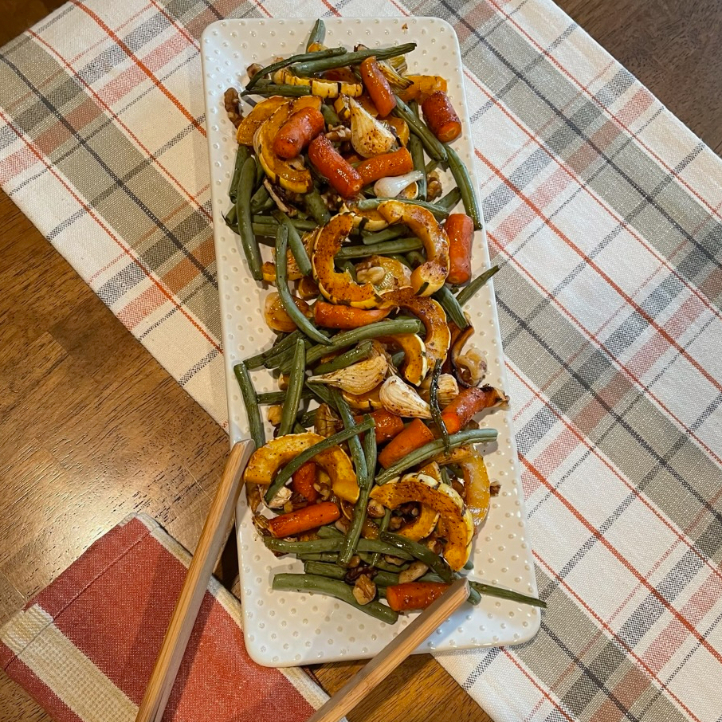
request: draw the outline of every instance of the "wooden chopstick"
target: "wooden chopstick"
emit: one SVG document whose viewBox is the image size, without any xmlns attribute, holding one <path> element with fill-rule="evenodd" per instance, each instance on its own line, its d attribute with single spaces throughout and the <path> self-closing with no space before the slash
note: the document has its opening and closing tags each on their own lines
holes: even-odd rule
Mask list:
<svg viewBox="0 0 722 722">
<path fill-rule="evenodd" d="M 468 580 L 458 579 L 449 589 L 410 624 L 372 660 L 319 709 L 307 722 L 336 722 L 351 710 L 376 686 L 411 653 L 457 609 L 467 600 L 469 592 Z"/>
<path fill-rule="evenodd" d="M 255 447 L 252 440 L 245 440 L 234 445 L 227 460 L 219 486 L 213 501 L 179 597 L 174 610 L 144 696 L 136 717 L 136 722 L 160 722 L 168 700 L 214 567 L 230 531 L 237 499 L 242 485 L 242 473 Z"/>
</svg>

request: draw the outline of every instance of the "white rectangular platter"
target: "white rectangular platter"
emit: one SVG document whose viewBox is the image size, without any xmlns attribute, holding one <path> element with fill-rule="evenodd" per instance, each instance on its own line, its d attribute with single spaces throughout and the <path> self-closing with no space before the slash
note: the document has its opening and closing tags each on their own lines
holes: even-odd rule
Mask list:
<svg viewBox="0 0 722 722">
<path fill-rule="evenodd" d="M 236 148 L 234 129 L 223 107 L 223 91 L 246 82 L 245 68 L 254 61 L 266 65 L 276 58 L 302 51 L 314 20 L 249 19 L 219 21 L 206 28 L 201 41 L 211 173 L 211 190 L 228 398 L 231 443 L 248 437 L 247 417 L 233 371 L 234 364 L 270 346 L 274 337 L 262 318 L 265 291 L 250 276 L 236 236 L 222 220 L 230 205 L 227 194 Z M 274 573 L 303 571 L 301 562 L 275 557 L 257 537 L 243 493 L 237 508 L 237 535 L 246 645 L 251 658 L 266 666 L 284 666 L 373 657 L 403 629 L 413 617 L 403 616 L 392 627 L 338 601 L 321 596 L 272 591 L 271 582 Z M 489 515 L 474 544 L 471 578 L 535 595 L 536 586 L 523 506 L 523 496 L 510 411 L 497 409 L 486 415 L 481 425 L 498 428 L 498 441 L 484 451 L 491 480 L 501 483 L 501 493 L 493 499 Z M 411 73 L 443 75 L 447 80 L 449 96 L 462 119 L 463 135 L 454 145 L 476 181 L 459 46 L 455 32 L 449 24 L 437 18 L 335 19 L 327 19 L 327 46 L 364 44 L 370 47 L 413 41 L 418 47 L 407 58 Z M 540 626 L 540 610 L 486 597 L 477 607 L 466 605 L 416 651 L 451 650 L 522 643 L 532 637 Z M 493 285 L 489 282 L 466 307 L 476 330 L 474 342 L 487 357 L 489 371 L 486 383 L 505 388 L 506 381 Z M 475 238 L 473 269 L 475 276 L 490 265 L 484 231 Z M 252 373 L 257 392 L 277 390 L 276 383 L 264 369 Z"/>
</svg>

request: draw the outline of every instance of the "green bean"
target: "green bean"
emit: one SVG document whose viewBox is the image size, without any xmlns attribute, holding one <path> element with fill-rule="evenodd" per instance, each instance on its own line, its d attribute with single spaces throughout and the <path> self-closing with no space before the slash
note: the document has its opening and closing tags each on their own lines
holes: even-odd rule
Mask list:
<svg viewBox="0 0 722 722">
<path fill-rule="evenodd" d="M 303 85 L 295 85 L 267 83 L 259 84 L 251 90 L 245 90 L 239 94 L 243 97 L 250 95 L 258 95 L 264 97 L 269 97 L 277 95 L 288 97 L 302 97 L 311 95 L 311 87 Z"/>
<path fill-rule="evenodd" d="M 360 488 L 366 482 L 367 476 L 367 471 L 366 462 L 361 441 L 358 435 L 354 435 L 348 441 L 349 447 L 356 473 L 357 481 Z M 331 388 L 331 394 L 343 423 L 346 430 L 354 429 L 355 423 L 348 404 L 339 389 Z M 373 424 L 372 428 L 376 426 L 371 417 L 367 417 Z M 345 561 L 344 565 L 346 564 L 351 555 L 349 554 Z M 342 557 L 344 552 L 342 549 Z"/>
<path fill-rule="evenodd" d="M 474 566 L 474 563 L 473 558 L 470 558 L 464 566 L 463 569 L 468 570 L 473 570 Z M 440 468 L 444 469 L 444 466 Z"/>
<path fill-rule="evenodd" d="M 441 219 L 448 217 L 449 211 L 439 205 L 420 200 L 415 200 L 400 198 L 377 197 L 362 199 L 356 203 L 357 207 L 362 210 L 375 209 L 382 203 L 389 201 L 394 201 L 410 205 L 421 207 L 432 212 L 436 218 Z"/>
<path fill-rule="evenodd" d="M 325 334 L 315 327 L 294 302 L 289 289 L 287 279 L 287 251 L 289 231 L 287 224 L 279 225 L 276 237 L 276 284 L 281 302 L 285 310 L 299 329 L 308 337 L 322 344 L 332 344 Z"/>
<path fill-rule="evenodd" d="M 244 145 L 239 145 L 235 159 L 234 168 L 229 187 L 228 194 L 231 201 L 235 206 L 238 182 L 240 178 L 242 168 L 245 162 L 250 155 L 250 149 Z"/>
<path fill-rule="evenodd" d="M 292 432 L 295 434 L 306 433 L 307 429 L 298 421 L 294 421 L 293 427 L 292 428 Z"/>
<path fill-rule="evenodd" d="M 330 213 L 320 193 L 314 185 L 311 190 L 303 196 L 304 206 L 311 217 L 315 220 L 318 225 L 326 225 L 330 220 Z"/>
<path fill-rule="evenodd" d="M 317 226 L 315 221 L 297 218 L 289 218 L 290 222 L 297 230 L 314 230 Z M 277 219 L 270 216 L 254 215 L 252 219 L 254 223 L 269 225 L 274 226 L 274 235 L 275 233 L 275 228 L 279 225 L 279 221 Z"/>
<path fill-rule="evenodd" d="M 326 30 L 324 21 L 319 17 L 314 24 L 306 44 L 306 50 L 309 51 L 309 48 L 314 44 L 324 44 Z"/>
<path fill-rule="evenodd" d="M 325 103 L 322 103 L 320 111 L 324 117 L 326 124 L 330 127 L 335 127 L 341 124 L 341 121 L 338 115 L 332 106 Z"/>
<path fill-rule="evenodd" d="M 379 524 L 379 531 L 382 532 L 387 530 L 390 523 L 391 517 L 391 510 L 387 508 Z M 371 561 L 371 565 L 378 568 L 382 568 L 380 565 L 381 563 L 379 559 L 380 555 L 377 553 L 375 553 Z"/>
<path fill-rule="evenodd" d="M 376 483 L 381 485 L 399 475 L 411 467 L 426 461 L 442 451 L 444 447 L 444 440 L 438 439 L 423 446 L 409 454 L 398 462 L 382 472 L 376 479 Z M 461 431 L 449 437 L 449 445 L 451 449 L 467 443 L 493 442 L 497 437 L 497 429 L 471 429 L 465 431 Z"/>
<path fill-rule="evenodd" d="M 316 455 L 373 427 L 373 419 L 371 423 L 363 422 L 350 429 L 343 430 L 306 449 L 298 455 L 284 467 L 278 473 L 266 492 L 265 499 L 269 503 L 278 492 L 298 469 L 307 461 L 311 460 Z M 324 549 L 316 550 L 312 549 L 307 551 L 331 551 Z"/>
<path fill-rule="evenodd" d="M 459 329 L 463 329 L 467 327 L 469 323 L 465 316 L 457 298 L 445 284 L 434 294 L 434 298 L 441 304 L 450 320 L 454 322 Z"/>
<path fill-rule="evenodd" d="M 487 270 L 479 276 L 473 280 L 470 284 L 460 291 L 456 298 L 460 306 L 464 306 L 499 270 L 499 266 L 495 265 Z"/>
<path fill-rule="evenodd" d="M 242 361 L 234 366 L 234 373 L 239 384 L 247 414 L 250 434 L 255 444 L 256 449 L 261 448 L 265 443 L 265 432 L 255 391 L 248 370 Z"/>
<path fill-rule="evenodd" d="M 297 558 L 302 561 L 311 561 L 322 562 L 332 564 L 336 564 L 338 557 L 338 553 L 332 552 L 319 552 L 321 553 L 298 554 Z"/>
<path fill-rule="evenodd" d="M 334 538 L 338 539 L 344 536 L 342 532 L 334 526 L 330 525 L 320 527 L 317 531 L 317 536 L 322 539 Z"/>
<path fill-rule="evenodd" d="M 296 330 L 285 337 L 276 343 L 269 349 L 256 355 L 244 360 L 244 363 L 248 369 L 252 369 L 259 368 L 264 365 L 264 361 L 275 354 L 293 347 L 297 338 L 302 338 L 300 331 Z"/>
<path fill-rule="evenodd" d="M 422 173 L 423 177 L 417 181 L 418 189 L 418 197 L 422 200 L 427 200 L 427 177 L 424 159 L 424 151 L 422 143 L 417 135 L 411 134 L 408 141 L 408 149 L 412 157 L 414 169 Z M 420 121 L 418 109 L 418 103 L 412 100 L 409 104 L 410 110 L 416 117 Z"/>
<path fill-rule="evenodd" d="M 339 580 L 344 580 L 347 570 L 335 563 L 325 563 L 309 560 L 304 562 L 304 573 L 308 575 L 314 575 L 327 577 Z"/>
<path fill-rule="evenodd" d="M 436 159 L 432 159 L 426 164 L 425 169 L 427 176 L 436 169 L 439 165 L 439 161 L 435 160 Z"/>
<path fill-rule="evenodd" d="M 470 583 L 469 590 L 469 595 L 466 602 L 474 606 L 478 605 L 481 600 L 481 596 L 477 590 L 473 588 Z M 427 573 L 417 580 L 423 582 L 431 582 L 444 583 L 443 579 L 437 575 L 432 573 Z M 462 578 L 458 575 L 454 575 L 454 578 Z"/>
<path fill-rule="evenodd" d="M 260 161 L 260 156 L 254 156 L 255 164 L 255 168 L 254 189 L 260 187 L 265 176 L 265 172 L 262 165 Z"/>
<path fill-rule="evenodd" d="M 364 435 L 363 445 L 364 473 L 363 478 L 359 477 L 360 493 L 355 505 L 351 524 L 345 537 L 339 556 L 339 565 L 347 565 L 358 544 L 367 514 L 368 502 L 376 466 L 377 452 L 375 433 L 369 432 Z M 349 420 L 354 423 L 347 406 L 341 413 L 345 425 Z M 371 419 L 368 415 L 364 419 Z"/>
<path fill-rule="evenodd" d="M 515 591 L 493 586 L 479 582 L 470 580 L 469 583 L 472 588 L 476 590 L 479 594 L 504 599 L 545 609 L 547 606 L 546 602 L 537 598 L 525 595 Z"/>
<path fill-rule="evenodd" d="M 309 76 L 330 69 L 358 64 L 366 58 L 374 56 L 377 60 L 382 60 L 408 53 L 415 49 L 416 43 L 407 43 L 402 45 L 384 48 L 366 49 L 354 52 L 346 52 L 342 55 L 315 60 L 310 60 L 295 64 L 294 71 L 298 76 Z"/>
<path fill-rule="evenodd" d="M 281 421 L 278 432 L 278 436 L 289 434 L 296 421 L 301 395 L 303 388 L 305 376 L 305 345 L 303 339 L 296 339 L 293 358 L 293 368 L 290 377 L 286 400 L 283 406 Z"/>
<path fill-rule="evenodd" d="M 241 241 L 245 255 L 252 277 L 257 281 L 262 281 L 262 261 L 259 248 L 255 238 L 252 226 L 252 218 L 250 210 L 250 200 L 253 189 L 255 173 L 255 162 L 253 157 L 248 157 L 244 163 L 238 182 L 236 201 L 236 210 Z"/>
<path fill-rule="evenodd" d="M 398 254 L 391 254 L 389 257 L 397 261 L 411 270 L 412 267 L 408 260 L 407 260 L 405 256 Z M 411 252 L 414 253 L 416 252 Z"/>
<path fill-rule="evenodd" d="M 408 230 L 404 225 L 400 224 L 374 233 L 362 234 L 362 243 L 366 245 L 370 245 L 382 242 L 396 239 L 407 234 Z"/>
<path fill-rule="evenodd" d="M 354 264 L 349 260 L 344 260 L 341 265 L 342 270 L 348 273 L 354 283 L 358 283 L 357 282 L 356 270 Z"/>
<path fill-rule="evenodd" d="M 275 237 L 278 226 L 275 224 L 269 224 L 253 222 L 252 227 L 254 234 L 256 234 L 258 243 L 268 246 L 275 247 Z"/>
<path fill-rule="evenodd" d="M 286 398 L 286 391 L 278 391 L 276 392 L 266 392 L 257 394 L 257 402 L 261 405 L 270 405 L 283 404 Z M 301 395 L 301 399 L 304 400 L 310 399 L 312 395 L 308 390 L 304 389 Z"/>
<path fill-rule="evenodd" d="M 406 561 L 399 565 L 389 563 L 389 562 L 377 560 L 375 564 L 373 563 L 373 558 L 380 555 L 376 553 L 372 555 L 364 553 L 359 553 L 358 556 L 365 562 L 371 566 L 373 566 L 377 569 L 390 572 L 395 574 L 408 568 L 409 568 L 411 562 Z"/>
<path fill-rule="evenodd" d="M 261 184 L 251 198 L 250 205 L 251 214 L 258 214 L 264 210 L 268 210 L 276 206 L 265 185 Z"/>
<path fill-rule="evenodd" d="M 462 199 L 462 195 L 461 191 L 458 187 L 454 187 L 444 196 L 436 201 L 436 205 L 440 206 L 450 212 L 458 203 Z"/>
<path fill-rule="evenodd" d="M 448 157 L 449 167 L 460 191 L 466 214 L 471 218 L 474 224 L 474 229 L 479 231 L 482 227 L 482 216 L 479 204 L 476 190 L 473 184 L 467 168 L 452 146 L 448 145 L 446 146 Z"/>
<path fill-rule="evenodd" d="M 438 161 L 447 161 L 447 154 L 445 146 L 437 139 L 423 121 L 421 121 L 398 95 L 395 95 L 397 103 L 393 112 L 399 117 L 406 121 L 410 129 L 421 141 L 426 151 L 430 157 Z"/>
<path fill-rule="evenodd" d="M 445 582 L 451 582 L 452 578 L 452 571 L 446 562 L 438 555 L 425 546 L 406 537 L 385 531 L 380 533 L 379 538 L 383 541 L 389 544 L 421 561 L 440 576 Z"/>
<path fill-rule="evenodd" d="M 423 254 L 418 251 L 412 251 L 406 254 L 408 261 L 411 265 L 412 268 L 424 264 L 426 260 Z"/>
<path fill-rule="evenodd" d="M 448 470 L 446 466 L 440 466 L 439 470 L 441 478 L 442 483 L 447 485 L 451 485 L 451 479 Z"/>
<path fill-rule="evenodd" d="M 345 602 L 359 610 L 388 624 L 394 624 L 398 618 L 398 613 L 377 601 L 372 601 L 364 605 L 359 604 L 353 594 L 352 587 L 341 581 L 320 576 L 301 574 L 291 574 L 286 573 L 275 575 L 272 584 L 273 589 L 277 590 L 316 593 L 330 596 Z"/>
<path fill-rule="evenodd" d="M 343 536 L 329 538 L 306 541 L 288 541 L 284 539 L 278 539 L 271 537 L 263 537 L 263 541 L 266 547 L 272 551 L 283 554 L 305 555 L 314 553 L 333 552 L 338 552 L 343 541 Z M 413 559 L 414 555 L 399 549 L 394 545 L 375 539 L 360 539 L 358 545 L 358 551 L 364 553 L 378 552 L 385 555 L 390 555 L 407 560 Z"/>
<path fill-rule="evenodd" d="M 234 203 L 224 217 L 224 220 L 227 226 L 231 228 L 235 233 L 238 233 L 237 214 L 235 205 L 235 201 Z"/>
<path fill-rule="evenodd" d="M 295 259 L 300 272 L 305 276 L 311 274 L 312 270 L 311 263 L 300 236 L 296 228 L 292 223 L 290 218 L 278 208 L 272 215 L 279 223 L 288 229 L 288 244 Z"/>
<path fill-rule="evenodd" d="M 246 91 L 253 89 L 258 82 L 266 76 L 271 75 L 276 71 L 297 63 L 301 63 L 307 61 L 316 61 L 345 55 L 347 52 L 345 48 L 341 47 L 337 47 L 318 51 L 309 52 L 293 55 L 273 63 L 259 70 L 249 81 L 246 86 Z"/>
<path fill-rule="evenodd" d="M 450 450 L 449 443 L 449 434 L 445 422 L 442 417 L 438 399 L 438 393 L 439 377 L 442 369 L 443 363 L 441 359 L 437 359 L 433 369 L 431 382 L 429 390 L 430 406 L 433 421 L 439 430 L 441 438 L 444 443 L 444 449 L 447 454 Z"/>
<path fill-rule="evenodd" d="M 356 347 L 338 356 L 327 363 L 321 364 L 314 369 L 314 375 L 319 375 L 329 373 L 343 369 L 367 358 L 371 355 L 373 348 L 372 342 L 368 340 L 361 343 Z"/>
<path fill-rule="evenodd" d="M 405 357 L 405 351 L 400 351 L 393 354 L 391 358 L 392 364 L 397 368 L 402 364 Z"/>
<path fill-rule="evenodd" d="M 368 257 L 374 255 L 386 255 L 398 253 L 404 253 L 411 250 L 415 250 L 423 247 L 421 240 L 416 237 L 410 237 L 369 245 L 343 246 L 337 253 L 335 257 L 338 260 L 344 260 L 352 258 L 359 258 Z"/>
<path fill-rule="evenodd" d="M 302 414 L 298 420 L 297 424 L 298 422 L 305 429 L 314 425 L 316 416 L 317 409 L 315 408 Z"/>
<path fill-rule="evenodd" d="M 316 383 L 309 383 L 307 380 L 306 386 L 321 402 L 325 403 L 333 409 L 335 410 L 334 402 L 331 396 L 331 392 L 330 388 L 322 384 Z"/>
<path fill-rule="evenodd" d="M 339 351 L 343 350 L 364 340 L 399 334 L 412 333 L 421 334 L 424 328 L 422 322 L 415 318 L 400 318 L 395 319 L 388 319 L 372 324 L 336 334 L 331 340 L 332 346 L 314 346 L 307 351 L 306 360 L 307 367 L 312 367 L 314 363 L 324 356 Z"/>
</svg>

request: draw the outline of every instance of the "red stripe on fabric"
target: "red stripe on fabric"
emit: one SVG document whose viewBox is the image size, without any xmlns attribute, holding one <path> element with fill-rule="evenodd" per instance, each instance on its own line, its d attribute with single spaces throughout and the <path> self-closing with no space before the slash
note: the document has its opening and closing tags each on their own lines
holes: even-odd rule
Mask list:
<svg viewBox="0 0 722 722">
<path fill-rule="evenodd" d="M 188 43 L 192 45 L 196 50 L 200 50 L 200 44 L 196 42 L 190 33 L 168 13 L 166 11 L 156 0 L 151 0 L 151 5 L 162 15 L 166 18 L 169 22 L 178 32 L 182 36 L 186 39 Z"/>
<path fill-rule="evenodd" d="M 219 344 L 213 340 L 198 322 L 189 315 L 185 308 L 174 299 L 153 275 L 118 237 L 114 235 L 87 204 L 73 191 L 71 187 L 21 133 L 10 121 L 0 108 L 0 117 L 25 144 L 36 154 L 39 159 L 68 192 L 79 205 L 126 254 L 161 291 L 176 308 L 207 341 L 215 349 L 220 352 L 221 348 Z"/>
<path fill-rule="evenodd" d="M 715 216 L 722 219 L 718 211 L 698 193 L 639 137 L 636 133 L 632 132 L 613 112 L 608 109 L 597 99 L 557 60 L 552 56 L 524 30 L 511 14 L 504 11 L 495 0 L 488 0 L 530 43 L 534 47 L 549 59 L 551 63 L 576 85 L 581 88 L 583 92 L 607 114 L 613 119 L 633 138 L 666 170 L 670 173 L 689 191 Z M 638 92 L 650 93 L 646 88 L 641 87 Z"/>
<path fill-rule="evenodd" d="M 578 594 L 574 590 L 550 565 L 546 563 L 538 553 L 532 552 L 539 565 L 546 570 L 567 593 L 606 631 L 615 642 L 619 644 L 636 663 L 658 684 L 660 689 L 665 692 L 696 722 L 701 722 L 686 706 L 658 677 L 655 671 L 646 662 L 645 658 L 635 653 L 634 649 L 618 636 L 607 622 Z M 596 637 L 588 643 L 587 650 L 591 648 L 596 642 Z M 580 660 L 584 653 L 576 655 Z"/>
<path fill-rule="evenodd" d="M 722 664 L 722 654 L 717 650 L 705 639 L 699 633 L 689 621 L 651 585 L 649 581 L 635 569 L 633 565 L 588 521 L 574 505 L 555 488 L 544 477 L 527 458 L 521 457 L 522 462 L 550 492 L 577 520 L 588 532 L 594 536 L 615 559 L 631 573 L 660 604 L 682 624 L 688 631 L 712 656 L 718 663 Z"/>
<path fill-rule="evenodd" d="M 203 127 L 165 86 L 160 81 L 153 73 L 130 49 L 110 27 L 93 11 L 79 0 L 70 0 L 76 7 L 80 8 L 100 26 L 106 33 L 126 54 L 143 72 L 189 122 L 205 137 L 206 133 Z"/>
<path fill-rule="evenodd" d="M 265 13 L 267 17 L 271 18 L 272 14 L 263 6 L 263 4 L 262 0 L 253 0 L 254 4 L 261 10 Z"/>
<path fill-rule="evenodd" d="M 526 381 L 524 377 L 512 366 L 508 366 L 511 372 L 532 394 L 541 403 L 564 425 L 566 432 L 574 436 L 581 445 L 596 458 L 651 512 L 664 524 L 686 548 L 693 552 L 718 579 L 722 581 L 722 571 L 718 568 L 698 550 L 691 540 L 681 531 L 644 496 L 599 450 L 597 446 L 589 443 L 588 439 L 573 426 L 570 422 L 542 397 L 540 392 Z M 545 469 L 552 473 L 559 465 Z"/>
<path fill-rule="evenodd" d="M 81 82 L 84 87 L 113 119 L 128 135 L 134 142 L 146 155 L 176 186 L 210 221 L 212 216 L 179 181 L 140 140 L 137 136 L 101 96 L 83 79 L 77 75 L 71 64 L 67 61 L 48 43 L 30 28 L 27 32 L 50 51 L 66 68 L 72 72 L 74 77 Z"/>
</svg>

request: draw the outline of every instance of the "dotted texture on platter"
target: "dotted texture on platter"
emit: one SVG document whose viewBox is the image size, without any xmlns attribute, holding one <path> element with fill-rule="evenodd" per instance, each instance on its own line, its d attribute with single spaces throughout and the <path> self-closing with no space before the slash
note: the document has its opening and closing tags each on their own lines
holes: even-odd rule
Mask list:
<svg viewBox="0 0 722 722">
<path fill-rule="evenodd" d="M 228 397 L 231 442 L 248 436 L 247 417 L 233 371 L 234 364 L 270 346 L 273 336 L 263 320 L 264 290 L 249 276 L 238 238 L 222 221 L 230 205 L 227 194 L 237 145 L 223 106 L 223 92 L 229 87 L 239 88 L 247 79 L 245 68 L 254 61 L 266 65 L 275 58 L 302 51 L 313 20 L 223 20 L 208 26 L 201 39 L 211 171 L 211 189 Z M 317 595 L 276 592 L 270 586 L 275 573 L 303 571 L 301 562 L 273 556 L 256 536 L 243 493 L 238 506 L 237 527 L 243 609 L 248 652 L 257 662 L 273 667 L 373 657 L 410 622 L 413 616 L 403 616 L 391 627 L 335 600 Z M 510 411 L 494 410 L 481 423 L 498 429 L 498 441 L 484 450 L 491 480 L 501 483 L 501 494 L 492 500 L 488 519 L 475 540 L 473 551 L 474 568 L 470 578 L 536 595 L 531 551 L 527 539 L 522 490 Z M 351 46 L 359 42 L 371 47 L 414 41 L 418 48 L 407 57 L 411 73 L 443 75 L 447 80 L 449 95 L 462 120 L 463 136 L 453 145 L 473 174 L 473 153 L 458 42 L 454 29 L 441 19 L 429 18 L 353 19 L 327 19 L 326 44 Z M 423 652 L 513 644 L 529 640 L 540 626 L 539 610 L 485 597 L 477 607 L 464 606 L 417 650 Z M 489 366 L 487 382 L 504 388 L 505 376 L 496 306 L 491 282 L 466 307 L 475 328 L 474 344 L 485 354 Z M 472 267 L 475 276 L 490 265 L 484 231 L 476 233 Z M 258 392 L 277 390 L 277 382 L 263 369 L 252 372 Z M 270 260 L 270 248 L 262 247 L 265 260 Z M 451 175 L 445 175 L 444 188 L 450 187 Z"/>
</svg>

